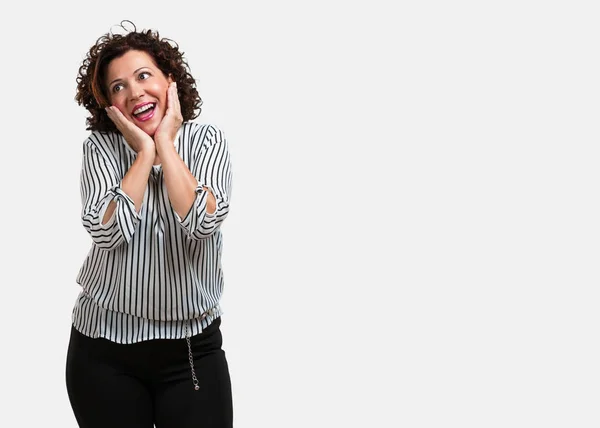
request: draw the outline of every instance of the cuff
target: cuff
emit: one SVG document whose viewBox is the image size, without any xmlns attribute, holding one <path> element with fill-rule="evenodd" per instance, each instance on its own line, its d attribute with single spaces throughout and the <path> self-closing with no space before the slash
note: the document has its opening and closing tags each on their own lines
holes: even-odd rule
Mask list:
<svg viewBox="0 0 600 428">
<path fill-rule="evenodd" d="M 204 217 L 208 217 L 209 218 L 214 217 L 216 212 L 212 214 L 208 214 L 206 211 L 206 207 L 208 194 L 203 187 L 210 187 L 199 183 L 195 190 L 196 194 L 196 197 L 190 209 L 184 219 L 181 219 L 179 215 L 175 212 L 175 218 L 179 221 L 180 225 L 190 233 L 196 230 L 201 223 Z"/>
</svg>

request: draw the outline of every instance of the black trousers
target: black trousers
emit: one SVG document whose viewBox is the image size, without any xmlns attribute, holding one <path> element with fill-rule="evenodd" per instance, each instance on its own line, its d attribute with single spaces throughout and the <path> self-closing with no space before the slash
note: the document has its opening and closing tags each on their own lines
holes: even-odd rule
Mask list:
<svg viewBox="0 0 600 428">
<path fill-rule="evenodd" d="M 200 386 L 199 390 L 194 390 L 187 343 L 184 339 L 159 339 L 130 344 L 118 344 L 105 339 L 91 339 L 72 328 L 66 363 L 66 382 L 69 399 L 79 427 L 84 428 L 190 428 L 231 428 L 233 424 L 232 395 L 229 371 L 225 353 L 222 349 L 221 319 L 217 318 L 202 333 L 190 338 L 196 376 Z"/>
</svg>

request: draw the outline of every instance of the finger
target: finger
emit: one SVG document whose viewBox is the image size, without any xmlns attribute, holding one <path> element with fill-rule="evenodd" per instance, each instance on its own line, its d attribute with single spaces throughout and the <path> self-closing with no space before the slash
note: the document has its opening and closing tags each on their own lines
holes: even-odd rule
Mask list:
<svg viewBox="0 0 600 428">
<path fill-rule="evenodd" d="M 172 99 L 173 99 L 172 103 L 174 111 L 179 115 L 181 115 L 181 109 L 180 102 L 178 94 L 177 86 L 176 82 L 173 82 L 173 94 Z"/>
<path fill-rule="evenodd" d="M 127 119 L 117 107 L 111 106 L 107 108 L 107 113 L 109 117 L 113 122 L 119 131 L 123 134 L 131 130 L 132 123 Z"/>
<path fill-rule="evenodd" d="M 123 114 L 117 107 L 111 106 L 110 109 L 116 121 L 122 126 L 126 127 L 130 125 L 131 123 Z"/>
<path fill-rule="evenodd" d="M 114 111 L 114 108 L 111 106 L 109 106 L 105 108 L 106 113 L 110 120 L 118 127 L 119 127 L 119 120 Z"/>
<path fill-rule="evenodd" d="M 105 109 L 109 118 L 116 124 L 119 122 L 119 119 L 115 112 L 115 108 L 111 106 L 109 106 L 105 108 Z"/>
<path fill-rule="evenodd" d="M 111 106 L 111 110 L 115 116 L 120 122 L 124 123 L 128 123 L 129 121 L 125 117 L 123 114 L 117 107 Z"/>
<path fill-rule="evenodd" d="M 170 83 L 168 88 L 167 91 L 167 113 L 169 113 L 173 112 L 174 105 L 173 102 L 174 98 L 173 91 L 174 82 Z"/>
</svg>

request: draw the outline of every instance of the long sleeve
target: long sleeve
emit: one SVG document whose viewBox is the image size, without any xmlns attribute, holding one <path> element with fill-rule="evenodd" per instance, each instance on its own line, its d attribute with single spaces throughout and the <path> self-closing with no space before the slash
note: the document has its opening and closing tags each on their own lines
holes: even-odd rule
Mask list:
<svg viewBox="0 0 600 428">
<path fill-rule="evenodd" d="M 208 141 L 200 143 L 200 153 L 195 156 L 190 169 L 198 182 L 196 189 L 196 198 L 189 212 L 183 220 L 177 217 L 189 238 L 196 240 L 206 239 L 221 225 L 227 216 L 229 211 L 230 197 L 232 177 L 230 155 L 226 138 L 221 130 L 211 125 L 206 133 L 202 133 Z M 202 187 L 208 187 L 216 199 L 216 209 L 214 213 L 207 213 L 207 193 Z"/>
<path fill-rule="evenodd" d="M 125 242 L 129 242 L 141 217 L 136 211 L 134 202 L 121 188 L 121 179 L 110 165 L 102 157 L 97 148 L 88 140 L 84 144 L 81 174 L 82 220 L 83 226 L 90 234 L 95 245 L 104 250 L 112 250 Z M 117 205 L 115 212 L 106 224 L 102 225 L 102 220 L 109 203 L 114 199 Z"/>
</svg>

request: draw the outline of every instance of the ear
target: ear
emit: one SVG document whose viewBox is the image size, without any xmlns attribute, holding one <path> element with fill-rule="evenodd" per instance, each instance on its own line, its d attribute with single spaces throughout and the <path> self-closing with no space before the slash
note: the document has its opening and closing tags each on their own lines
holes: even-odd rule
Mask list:
<svg viewBox="0 0 600 428">
<path fill-rule="evenodd" d="M 174 81 L 172 77 L 172 74 L 170 74 L 167 76 L 167 80 L 169 84 L 173 83 Z"/>
</svg>

